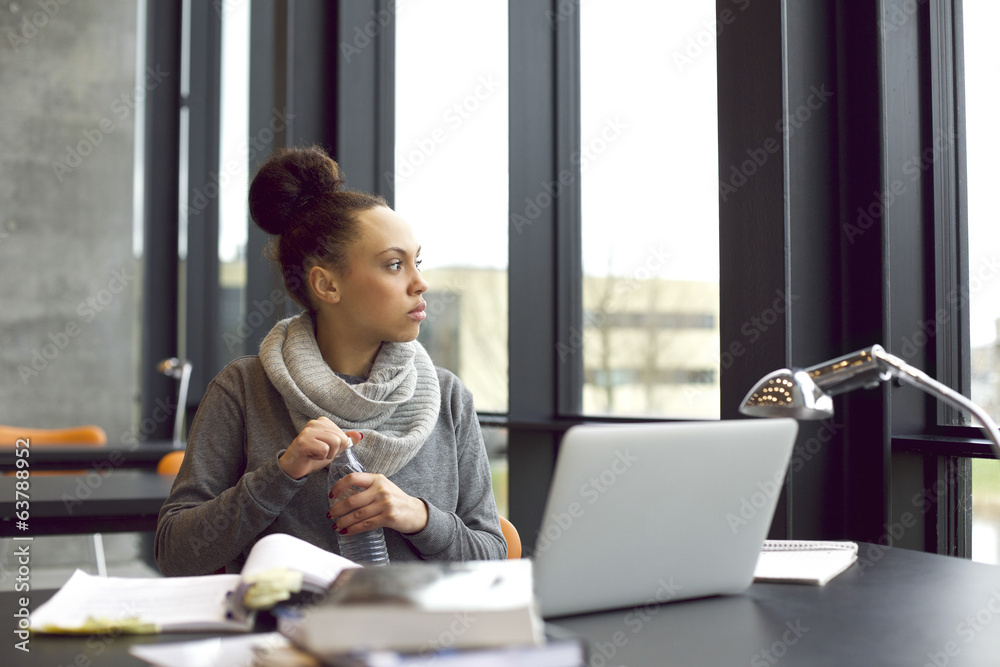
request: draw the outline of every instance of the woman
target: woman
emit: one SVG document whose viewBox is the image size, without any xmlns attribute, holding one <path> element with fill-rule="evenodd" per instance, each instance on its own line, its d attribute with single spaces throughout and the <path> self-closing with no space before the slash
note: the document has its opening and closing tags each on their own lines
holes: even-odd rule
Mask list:
<svg viewBox="0 0 1000 667">
<path fill-rule="evenodd" d="M 250 215 L 266 233 L 277 235 L 277 256 L 289 294 L 306 310 L 277 324 L 261 343 L 259 355 L 233 360 L 208 387 L 190 429 L 184 460 L 170 495 L 161 509 L 155 539 L 156 560 L 165 575 L 197 575 L 220 569 L 238 573 L 252 545 L 265 534 L 284 531 L 337 553 L 337 531 L 347 536 L 382 526 L 391 562 L 421 559 L 453 560 L 502 558 L 507 554 L 491 489 L 490 469 L 470 392 L 447 370 L 435 367 L 416 338 L 427 307 L 422 297 L 428 287 L 418 271 L 420 249 L 408 224 L 378 196 L 344 190 L 337 165 L 320 147 L 278 150 L 260 169 L 249 188 Z M 351 474 L 329 489 L 326 468 L 336 454 L 351 445 L 368 472 Z M 330 508 L 329 501 L 353 484 L 365 489 Z"/>
</svg>

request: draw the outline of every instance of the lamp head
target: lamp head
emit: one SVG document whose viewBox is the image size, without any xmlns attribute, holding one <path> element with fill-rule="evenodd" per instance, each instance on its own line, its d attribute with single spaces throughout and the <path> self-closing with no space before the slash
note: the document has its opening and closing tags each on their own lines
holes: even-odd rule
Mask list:
<svg viewBox="0 0 1000 667">
<path fill-rule="evenodd" d="M 1000 460 L 1000 430 L 987 412 L 962 394 L 937 381 L 900 358 L 890 354 L 879 345 L 874 346 L 804 369 L 784 369 L 773 372 L 761 379 L 745 397 L 740 408 L 741 414 L 758 417 L 789 417 L 805 420 L 827 419 L 833 416 L 832 396 L 859 388 L 873 388 L 893 379 L 918 388 L 954 407 L 969 412 L 980 421 L 989 438 L 994 456 Z"/>
<path fill-rule="evenodd" d="M 759 417 L 788 417 L 806 420 L 817 420 L 830 418 L 833 414 L 833 405 L 832 398 L 818 387 L 807 371 L 800 369 L 782 369 L 773 372 L 762 378 L 743 400 L 740 410 L 743 415 Z"/>
<path fill-rule="evenodd" d="M 187 362 L 183 362 L 179 358 L 174 357 L 163 360 L 157 364 L 157 370 L 165 375 L 175 379 L 180 379 Z"/>
</svg>

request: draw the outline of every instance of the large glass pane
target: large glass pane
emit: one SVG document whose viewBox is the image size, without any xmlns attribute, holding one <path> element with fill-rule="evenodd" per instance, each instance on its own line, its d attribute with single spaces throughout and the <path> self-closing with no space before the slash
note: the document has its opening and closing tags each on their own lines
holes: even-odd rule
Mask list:
<svg viewBox="0 0 1000 667">
<path fill-rule="evenodd" d="M 678 3 L 649 0 L 591 0 L 581 5 L 581 153 L 578 157 L 582 176 L 584 411 L 591 414 L 650 415 L 692 418 L 718 418 L 720 413 L 719 368 L 717 103 L 716 84 L 716 3 L 712 0 Z"/>
<path fill-rule="evenodd" d="M 508 151 L 507 0 L 471 3 L 460 0 L 400 0 L 396 6 L 395 170 L 385 178 L 393 191 L 395 210 L 410 221 L 422 246 L 423 274 L 431 287 L 426 295 L 428 317 L 421 326 L 420 340 L 436 363 L 455 372 L 472 391 L 478 412 L 505 413 L 508 405 L 507 270 Z M 500 514 L 507 515 L 506 428 L 483 428 L 491 465 L 494 493 Z"/>
<path fill-rule="evenodd" d="M 224 335 L 219 338 L 219 368 L 247 352 L 247 337 L 240 334 L 246 325 L 245 299 L 248 214 L 247 202 L 249 151 L 247 140 L 249 136 L 249 2 L 241 3 L 222 3 L 222 36 L 220 108 L 220 162 L 218 170 L 219 224 L 219 322 Z"/>
<path fill-rule="evenodd" d="M 963 4 L 964 15 L 966 132 L 969 238 L 969 278 L 968 301 L 971 322 L 972 372 L 972 398 L 996 419 L 1000 419 L 1000 356 L 998 352 L 998 329 L 1000 325 L 1000 229 L 995 203 L 995 160 L 1000 151 L 1000 137 L 995 128 L 995 111 L 1000 102 L 1000 89 L 996 85 L 996 73 L 1000 67 L 1000 51 L 997 47 L 993 29 L 1000 20 L 1000 4 L 978 0 L 974 0 Z"/>
<path fill-rule="evenodd" d="M 1000 137 L 993 126 L 995 110 L 1000 103 L 1000 90 L 996 85 L 996 73 L 1000 67 L 1000 50 L 996 45 L 994 29 L 1000 19 L 1000 4 L 983 0 L 969 0 L 963 3 L 966 144 L 969 233 L 969 280 L 967 298 L 971 324 L 970 330 L 972 355 L 972 399 L 995 419 L 1000 419 L 1000 288 L 1000 227 L 995 207 L 994 162 L 1000 151 Z M 973 460 L 973 520 L 972 547 L 974 560 L 1000 564 L 1000 463 L 990 460 Z"/>
<path fill-rule="evenodd" d="M 478 411 L 507 412 L 507 231 L 508 183 L 507 2 L 468 3 L 461 0 L 402 0 L 396 4 L 396 55 L 395 174 L 385 176 L 392 184 L 396 211 L 409 220 L 422 244 L 423 272 L 429 284 L 427 317 L 419 337 L 436 363 L 454 371 L 473 392 Z"/>
</svg>

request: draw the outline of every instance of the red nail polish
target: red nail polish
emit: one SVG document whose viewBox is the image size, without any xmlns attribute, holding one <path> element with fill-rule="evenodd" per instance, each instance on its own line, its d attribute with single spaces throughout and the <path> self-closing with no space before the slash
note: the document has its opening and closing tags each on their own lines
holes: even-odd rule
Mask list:
<svg viewBox="0 0 1000 667">
<path fill-rule="evenodd" d="M 347 529 L 343 529 L 338 531 L 341 535 L 345 535 L 347 533 Z"/>
</svg>

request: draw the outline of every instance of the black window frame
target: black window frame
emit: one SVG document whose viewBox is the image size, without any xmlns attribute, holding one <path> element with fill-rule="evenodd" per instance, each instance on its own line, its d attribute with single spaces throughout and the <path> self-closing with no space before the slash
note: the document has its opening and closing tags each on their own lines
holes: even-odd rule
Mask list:
<svg viewBox="0 0 1000 667">
<path fill-rule="evenodd" d="M 896 355 L 915 325 L 947 312 L 948 323 L 907 359 L 963 392 L 969 389 L 968 313 L 948 295 L 967 281 L 960 0 L 881 0 L 875 4 L 835 0 L 764 3 L 718 0 L 719 176 L 721 184 L 752 149 L 773 138 L 781 147 L 733 196 L 720 200 L 721 417 L 733 420 L 746 389 L 773 368 L 810 365 L 879 342 Z M 581 415 L 582 354 L 560 355 L 583 323 L 580 245 L 580 173 L 569 157 L 579 148 L 579 1 L 510 0 L 510 191 L 509 270 L 510 314 L 508 414 L 480 416 L 484 424 L 507 427 L 510 470 L 510 514 L 530 552 L 541 518 L 560 439 L 566 428 L 581 421 L 637 421 Z M 802 423 L 793 461 L 771 531 L 772 537 L 846 538 L 968 556 L 968 458 L 992 455 L 981 433 L 963 423 L 932 398 L 906 387 L 885 386 L 836 398 L 836 417 L 824 423 Z M 336 155 L 355 186 L 392 197 L 392 186 L 381 175 L 393 173 L 394 2 L 384 0 L 320 3 L 256 0 L 252 5 L 251 128 L 264 125 L 274 108 L 288 111 L 292 120 L 268 147 L 319 142 Z M 177 172 L 176 137 L 170 116 L 183 101 L 163 85 L 147 101 L 147 284 L 145 293 L 143 367 L 176 351 L 176 262 L 164 248 L 176 247 L 176 217 L 169 196 Z M 954 128 L 955 149 L 861 228 L 857 213 L 887 195 L 910 155 L 924 150 L 942 128 Z M 163 63 L 179 53 L 179 4 L 149 0 L 150 54 Z M 281 281 L 259 258 L 267 238 L 250 224 L 246 304 L 268 298 Z M 190 276 L 212 276 L 211 228 L 189 240 L 188 312 L 210 310 L 211 296 L 199 302 Z M 771 305 L 778 294 L 786 299 L 782 323 L 748 345 L 740 327 Z M 519 207 L 551 181 L 567 182 L 558 198 L 527 226 L 513 218 Z M 143 416 L 172 385 L 150 371 L 143 378 Z M 189 333 L 188 356 L 209 354 L 203 341 L 222 333 L 208 319 Z M 929 489 L 935 496 L 903 535 L 894 530 Z M 217 367 L 205 356 L 195 366 L 206 374 L 193 384 L 192 404 Z M 203 46 L 209 55 L 218 32 L 213 26 Z M 216 117 L 202 119 L 210 137 Z M 213 25 L 204 11 L 193 18 Z"/>
</svg>

